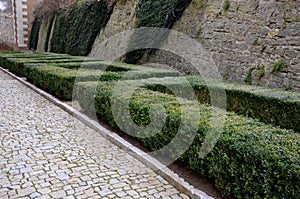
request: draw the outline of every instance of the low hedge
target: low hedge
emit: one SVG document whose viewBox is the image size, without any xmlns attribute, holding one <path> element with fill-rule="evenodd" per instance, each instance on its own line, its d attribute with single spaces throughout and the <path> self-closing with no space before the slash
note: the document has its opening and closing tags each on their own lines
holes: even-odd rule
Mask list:
<svg viewBox="0 0 300 199">
<path fill-rule="evenodd" d="M 158 77 L 162 77 L 175 75 L 177 74 L 169 71 L 157 71 L 153 70 L 131 71 L 125 74 L 124 72 L 118 72 L 95 70 L 90 69 L 88 70 L 81 69 L 81 70 L 70 69 L 59 67 L 47 65 L 25 64 L 23 71 L 24 76 L 31 82 L 36 85 L 50 93 L 61 99 L 68 100 L 72 99 L 73 86 L 75 81 L 108 81 L 124 79 L 126 80 L 131 79 L 137 79 Z"/>
<path fill-rule="evenodd" d="M 88 62 L 76 63 L 62 63 L 56 64 L 61 67 L 69 68 L 73 69 L 74 68 L 93 69 L 97 69 L 109 71 L 123 71 L 138 70 L 149 69 L 149 67 L 142 66 L 129 64 L 118 62 L 97 61 L 94 62 L 92 61 Z"/>
<path fill-rule="evenodd" d="M 7 51 L 3 52 L 0 52 L 0 57 L 7 58 L 29 58 L 46 57 L 70 57 L 70 55 L 66 54 L 51 53 L 45 52 L 28 52 L 30 53 L 18 52 Z"/>
<path fill-rule="evenodd" d="M 42 58 L 38 57 L 40 58 L 6 58 L 6 60 L 2 61 L 2 64 L 8 69 L 12 72 L 19 76 L 25 76 L 24 71 L 24 65 L 29 64 L 55 64 L 72 62 L 72 63 L 76 62 L 80 63 L 82 62 L 86 62 L 90 61 L 90 60 L 83 57 L 48 57 Z"/>
<path fill-rule="evenodd" d="M 217 187 L 224 195 L 228 195 L 232 194 L 238 198 L 298 198 L 300 187 L 300 135 L 290 130 L 285 130 L 273 127 L 253 119 L 227 112 L 223 131 L 215 146 L 211 152 L 203 158 L 199 158 L 199 152 L 203 141 L 208 132 L 213 126 L 209 123 L 212 113 L 222 112 L 219 108 L 213 107 L 203 104 L 197 105 L 200 111 L 196 112 L 196 103 L 186 100 L 180 107 L 174 96 L 140 88 L 134 95 L 130 96 L 126 92 L 117 94 L 114 100 L 123 102 L 124 99 L 130 101 L 130 113 L 135 123 L 142 126 L 150 123 L 149 112 L 150 107 L 165 106 L 165 111 L 166 121 L 165 125 L 159 133 L 149 138 L 139 138 L 143 143 L 152 150 L 157 150 L 171 141 L 177 132 L 180 119 L 180 113 L 186 111 L 192 115 L 196 114 L 200 114 L 200 120 L 197 121 L 198 127 L 197 135 L 187 151 L 181 156 L 180 161 L 189 166 L 203 175 L 214 180 Z M 130 120 L 123 112 L 124 108 L 120 108 L 115 118 L 113 118 L 111 107 L 112 93 L 115 83 L 113 82 L 82 82 L 76 85 L 75 93 L 81 105 L 84 110 L 91 111 L 93 105 L 90 100 L 96 95 L 95 100 L 96 113 L 99 119 L 103 120 L 110 124 L 113 128 L 118 129 L 114 119 L 119 119 L 125 122 Z M 167 151 L 176 153 L 181 147 L 182 143 L 178 143 L 173 150 Z M 192 125 L 187 121 L 182 125 L 187 126 Z M 185 136 L 189 140 L 189 134 Z M 93 92 L 96 87 L 96 94 Z M 147 132 L 141 132 L 147 134 Z"/>
<path fill-rule="evenodd" d="M 97 69 L 101 70 L 117 72 L 122 71 L 126 72 L 135 70 L 136 71 L 151 71 L 150 75 L 146 75 L 146 73 L 142 72 L 135 72 L 138 73 L 143 73 L 145 78 L 153 77 L 153 74 L 156 73 L 155 77 L 176 77 L 180 75 L 178 71 L 172 70 L 159 69 L 150 67 L 149 66 L 141 65 L 128 64 L 119 62 L 97 61 L 92 61 L 79 63 L 78 62 L 72 63 L 73 62 L 65 63 L 57 63 L 56 65 L 61 67 L 73 69 L 81 68 L 82 69 Z M 136 79 L 141 79 L 140 77 Z M 135 79 L 133 78 L 128 78 L 131 79 Z"/>
<path fill-rule="evenodd" d="M 122 77 L 122 73 L 106 72 L 98 70 L 72 70 L 59 67 L 51 66 L 41 66 L 43 67 L 38 66 L 26 65 L 25 67 L 27 80 L 31 82 L 35 85 L 63 100 L 71 100 L 72 96 L 73 88 L 75 81 L 106 81 L 117 80 Z"/>
<path fill-rule="evenodd" d="M 235 83 L 226 83 L 213 81 L 207 84 L 204 81 L 201 77 L 193 76 L 188 77 L 170 77 L 155 79 L 140 80 L 135 83 L 144 84 L 144 87 L 154 91 L 158 91 L 164 93 L 173 94 L 168 88 L 172 87 L 174 88 L 178 88 L 184 91 L 186 86 L 191 86 L 194 90 L 199 102 L 204 103 L 210 103 L 210 96 L 208 87 L 215 90 L 225 90 L 227 99 L 227 110 L 235 112 L 239 114 L 259 119 L 260 121 L 300 132 L 300 94 L 296 92 L 279 90 L 280 89 L 272 89 L 248 85 L 244 85 Z M 182 80 L 186 80 L 191 85 L 183 84 Z"/>
</svg>

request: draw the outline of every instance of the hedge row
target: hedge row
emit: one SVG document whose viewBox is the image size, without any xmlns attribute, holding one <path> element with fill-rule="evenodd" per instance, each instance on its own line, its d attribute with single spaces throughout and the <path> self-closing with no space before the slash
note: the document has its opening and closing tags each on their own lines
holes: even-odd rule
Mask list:
<svg viewBox="0 0 300 199">
<path fill-rule="evenodd" d="M 199 151 L 205 138 L 208 134 L 209 130 L 219 130 L 210 122 L 214 113 L 222 113 L 221 109 L 203 104 L 200 105 L 192 101 L 184 100 L 181 106 L 174 96 L 141 88 L 131 95 L 125 91 L 129 90 L 130 84 L 124 83 L 125 88 L 112 99 L 112 94 L 115 84 L 114 82 L 80 82 L 75 89 L 75 93 L 83 109 L 91 114 L 93 107 L 92 100 L 95 95 L 95 107 L 98 118 L 105 121 L 117 130 L 118 128 L 115 121 L 121 121 L 125 124 L 120 129 L 133 131 L 127 125 L 131 119 L 139 126 L 152 124 L 149 115 L 149 109 L 155 107 L 164 106 L 166 121 L 162 129 L 152 137 L 147 137 L 153 135 L 149 130 L 135 132 L 140 136 L 143 136 L 148 138 L 139 138 L 146 146 L 153 150 L 159 150 L 173 139 L 177 132 L 180 124 L 183 128 L 187 129 L 181 141 L 177 143 L 169 150 L 165 154 L 176 157 L 177 154 L 193 135 L 188 134 L 188 128 L 196 124 L 198 128 L 196 136 L 186 152 L 181 156 L 180 161 L 189 166 L 203 175 L 214 180 L 217 187 L 224 195 L 228 195 L 232 194 L 239 198 L 298 198 L 300 187 L 300 135 L 290 130 L 285 130 L 273 127 L 253 119 L 227 112 L 225 121 L 222 133 L 215 146 L 209 154 L 203 158 L 199 157 Z M 124 107 L 116 107 L 118 111 L 113 117 L 111 103 L 113 101 L 122 104 L 129 102 L 129 106 L 130 116 L 127 115 Z M 187 113 L 191 121 L 181 121 L 180 117 L 181 113 Z M 192 118 L 197 118 L 200 114 L 200 119 L 195 122 Z M 154 117 L 160 117 L 153 113 Z M 200 111 L 195 111 L 198 107 Z M 157 107 L 153 110 L 159 110 Z"/>
<path fill-rule="evenodd" d="M 80 63 L 76 62 L 72 63 L 73 62 L 65 63 L 60 63 L 56 65 L 58 66 L 72 69 L 76 68 L 91 69 L 97 69 L 109 71 L 121 71 L 140 70 L 148 70 L 151 68 L 137 65 L 129 64 L 118 62 L 99 61 L 92 61 L 92 60 L 88 62 L 84 62 Z M 178 74 L 176 75 L 179 75 L 178 72 L 174 71 L 173 72 Z M 158 69 L 156 70 L 160 71 L 162 70 Z"/>
<path fill-rule="evenodd" d="M 15 53 L 9 54 L 5 53 L 1 53 L 0 58 L 0 65 L 8 69 L 17 75 L 25 77 L 32 83 L 61 99 L 66 100 L 71 100 L 72 96 L 73 88 L 75 81 L 107 81 L 125 79 L 123 80 L 171 76 L 178 76 L 178 72 L 167 70 L 156 70 L 151 68 L 120 63 L 114 63 L 110 65 L 106 62 L 84 57 L 46 53 L 33 53 L 29 54 Z M 69 63 L 71 65 L 82 66 L 79 71 L 77 66 L 75 69 L 71 69 L 59 67 Z M 107 71 L 102 71 L 107 68 Z"/>
<path fill-rule="evenodd" d="M 64 54 L 51 53 L 39 52 L 30 53 L 16 52 L 6 51 L 2 51 L 0 52 L 1 54 L 0 59 L 13 58 L 31 58 L 54 57 L 71 57 L 70 55 Z"/>
<path fill-rule="evenodd" d="M 210 94 L 209 90 L 224 90 L 226 93 L 226 108 L 228 111 L 232 111 L 236 113 L 258 119 L 266 123 L 271 124 L 300 132 L 300 94 L 296 92 L 287 91 L 276 89 L 272 89 L 248 85 L 218 82 L 214 81 L 206 82 L 200 77 L 194 76 L 188 77 L 170 77 L 154 79 L 141 80 L 134 82 L 151 90 L 169 94 L 173 94 L 169 88 L 179 89 L 184 92 L 188 87 L 192 87 L 194 90 L 199 102 L 204 103 L 211 103 Z"/>
<path fill-rule="evenodd" d="M 12 57 L 4 58 L 0 59 L 0 65 L 8 69 L 14 73 L 19 76 L 25 76 L 24 71 L 24 66 L 27 64 L 37 64 L 41 65 L 46 64 L 55 64 L 72 62 L 73 63 L 75 62 L 80 63 L 84 62 L 95 61 L 94 59 L 88 59 L 85 57 L 81 57 L 61 56 L 56 56 L 52 57 L 50 56 L 46 57 L 42 56 L 38 56 L 40 57 L 30 58 L 26 58 L 28 57 L 23 58 L 19 57 L 18 58 Z"/>
<path fill-rule="evenodd" d="M 25 68 L 27 80 L 31 82 L 35 85 L 63 100 L 71 100 L 72 96 L 73 88 L 75 81 L 108 81 L 121 79 L 122 73 L 106 72 L 98 70 L 72 70 L 59 67 L 51 66 L 44 66 L 40 67 L 38 66 L 26 65 Z"/>
</svg>

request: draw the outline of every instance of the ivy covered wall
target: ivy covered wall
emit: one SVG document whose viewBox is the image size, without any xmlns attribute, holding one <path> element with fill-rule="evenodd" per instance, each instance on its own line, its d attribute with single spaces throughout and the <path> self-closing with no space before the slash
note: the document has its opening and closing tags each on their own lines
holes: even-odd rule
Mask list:
<svg viewBox="0 0 300 199">
<path fill-rule="evenodd" d="M 54 27 L 50 26 L 48 28 L 46 41 L 40 41 L 45 43 L 45 51 L 49 51 L 59 53 L 65 53 L 73 55 L 88 55 L 92 48 L 94 42 L 101 29 L 104 28 L 109 19 L 112 12 L 113 6 L 108 4 L 107 1 L 103 0 L 99 1 L 95 0 L 91 1 L 78 1 L 70 7 L 67 7 L 59 10 L 54 14 L 55 16 Z M 35 50 L 37 45 L 39 32 L 41 24 L 38 16 L 37 16 L 32 28 L 32 34 L 30 40 L 30 48 Z M 50 39 L 50 33 L 52 29 L 50 42 L 47 41 Z M 50 43 L 50 50 L 48 46 L 48 43 Z"/>
<path fill-rule="evenodd" d="M 81 2 L 80 1 L 76 3 L 70 8 L 67 8 L 59 11 L 57 15 L 57 20 L 55 24 L 54 31 L 52 36 L 51 45 L 51 52 L 66 53 L 73 55 L 88 55 L 97 36 L 100 31 L 105 25 L 109 19 L 112 10 L 108 8 L 107 2 L 103 1 Z"/>
<path fill-rule="evenodd" d="M 41 19 L 40 17 L 36 17 L 33 22 L 31 31 L 30 35 L 29 48 L 31 50 L 36 50 L 38 45 L 39 35 L 40 28 L 41 24 Z"/>
<path fill-rule="evenodd" d="M 53 23 L 55 25 L 48 26 L 46 41 L 39 41 L 39 34 L 41 23 L 45 23 L 52 20 L 46 19 L 41 20 L 39 15 L 33 23 L 32 34 L 30 40 L 30 47 L 33 51 L 37 49 L 38 42 L 43 42 L 44 50 L 59 53 L 65 53 L 73 55 L 88 55 L 91 51 L 96 38 L 100 32 L 107 24 L 113 11 L 116 1 L 98 0 L 87 1 L 77 0 L 72 6 L 61 9 L 54 13 L 55 19 Z M 185 9 L 190 4 L 191 0 L 139 0 L 136 7 L 135 14 L 136 15 L 135 28 L 146 27 L 152 27 L 171 28 L 180 17 Z M 151 54 L 153 49 L 148 50 L 143 50 L 133 51 L 125 55 L 125 62 L 130 63 L 135 63 L 145 54 Z M 134 35 L 129 45 L 133 45 L 140 40 L 138 35 Z M 163 39 L 169 35 L 165 34 L 160 39 Z M 157 42 L 161 42 L 158 38 Z M 51 47 L 47 47 L 49 43 Z M 48 17 L 53 17 L 53 15 Z"/>
<path fill-rule="evenodd" d="M 171 29 L 175 23 L 181 16 L 185 9 L 190 4 L 191 0 L 159 0 L 155 1 L 151 0 L 140 0 L 137 6 L 136 15 L 137 19 L 135 28 L 148 27 L 155 27 Z M 136 63 L 142 58 L 145 53 L 149 54 L 153 53 L 154 49 L 150 49 L 146 50 L 138 50 L 132 51 L 127 53 L 124 61 L 127 63 Z M 136 44 L 140 42 L 140 38 L 144 36 L 142 35 L 134 34 L 130 42 L 131 47 L 135 46 Z M 156 42 L 160 42 L 169 35 L 162 33 L 160 38 L 156 38 Z"/>
</svg>

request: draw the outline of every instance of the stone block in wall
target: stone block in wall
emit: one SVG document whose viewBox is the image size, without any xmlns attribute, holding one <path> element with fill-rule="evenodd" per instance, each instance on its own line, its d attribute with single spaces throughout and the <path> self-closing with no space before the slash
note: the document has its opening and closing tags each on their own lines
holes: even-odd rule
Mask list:
<svg viewBox="0 0 300 199">
<path fill-rule="evenodd" d="M 300 6 L 299 1 L 293 1 L 288 3 L 285 1 L 278 1 L 256 0 L 252 1 L 242 0 L 231 0 L 231 8 L 227 11 L 222 10 L 222 1 L 213 0 L 206 3 L 202 9 L 198 9 L 194 4 L 190 5 L 182 17 L 176 24 L 174 29 L 188 34 L 200 42 L 205 49 L 214 54 L 214 58 L 220 71 L 227 71 L 226 74 L 229 80 L 243 82 L 246 75 L 250 67 L 257 67 L 261 65 L 265 65 L 266 74 L 261 79 L 257 78 L 254 82 L 264 86 L 282 87 L 283 81 L 288 82 L 283 78 L 288 78 L 288 73 L 298 67 L 299 51 L 294 48 L 299 46 L 300 37 L 298 36 L 300 29 L 297 20 Z M 284 73 L 275 76 L 270 73 L 275 62 L 280 59 L 285 59 L 290 68 Z M 202 27 L 202 34 L 196 37 L 196 32 L 195 27 Z M 287 17 L 289 21 L 293 21 L 293 23 L 287 22 Z"/>
</svg>

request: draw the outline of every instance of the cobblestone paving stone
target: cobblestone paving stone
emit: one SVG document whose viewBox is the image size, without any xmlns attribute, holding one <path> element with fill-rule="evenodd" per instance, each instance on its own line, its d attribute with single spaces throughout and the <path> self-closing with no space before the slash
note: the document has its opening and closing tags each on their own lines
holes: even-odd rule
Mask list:
<svg viewBox="0 0 300 199">
<path fill-rule="evenodd" d="M 186 194 L 181 193 L 164 179 L 149 168 L 104 138 L 101 134 L 96 132 L 73 117 L 6 74 L 0 71 L 0 198 L 36 198 L 40 199 L 55 198 L 167 198 L 188 198 Z"/>
</svg>

